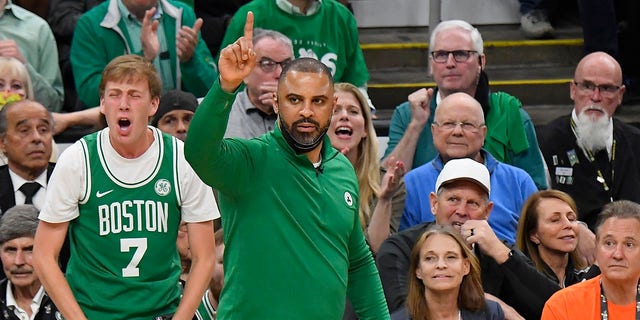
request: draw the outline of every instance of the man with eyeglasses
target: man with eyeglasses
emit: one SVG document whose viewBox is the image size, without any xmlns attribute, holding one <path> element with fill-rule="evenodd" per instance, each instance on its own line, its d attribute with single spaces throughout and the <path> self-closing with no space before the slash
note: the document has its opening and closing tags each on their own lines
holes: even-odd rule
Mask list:
<svg viewBox="0 0 640 320">
<path fill-rule="evenodd" d="M 244 80 L 245 88 L 237 95 L 232 107 L 226 132 L 225 138 L 231 137 L 249 139 L 260 136 L 273 130 L 277 116 L 273 108 L 278 80 L 285 65 L 293 60 L 293 47 L 290 39 L 278 31 L 256 28 L 254 32 L 253 43 L 257 63 L 250 73 Z"/>
<path fill-rule="evenodd" d="M 601 272 L 599 276 L 568 287 L 559 291 L 546 301 L 540 320 L 590 319 L 639 319 L 640 311 L 637 307 L 640 303 L 640 245 L 640 205 L 631 201 L 621 200 L 606 205 L 598 216 L 598 220 L 596 228 L 598 235 L 596 242 L 597 248 L 597 259 Z"/>
<path fill-rule="evenodd" d="M 255 13 L 254 25 L 259 28 L 274 30 L 278 31 L 287 36 L 293 43 L 295 58 L 307 57 L 314 58 L 322 62 L 330 69 L 335 82 L 348 82 L 358 87 L 368 99 L 367 84 L 370 77 L 360 45 L 357 22 L 352 12 L 344 5 L 337 1 L 305 0 L 253 0 L 239 8 L 231 20 L 222 42 L 221 49 L 231 44 L 242 35 L 247 13 L 251 11 Z"/>
<path fill-rule="evenodd" d="M 438 154 L 433 160 L 428 163 L 416 168 L 405 175 L 406 197 L 405 207 L 400 224 L 400 231 L 421 223 L 434 221 L 434 216 L 431 210 L 429 193 L 434 190 L 435 182 L 446 163 L 453 159 L 470 158 L 486 166 L 490 174 L 492 189 L 489 198 L 494 204 L 493 212 L 488 219 L 489 224 L 499 239 L 514 245 L 521 208 L 528 197 L 538 190 L 531 178 L 524 170 L 498 161 L 488 152 L 482 148 L 487 131 L 481 105 L 472 97 L 465 93 L 460 92 L 449 95 L 441 101 L 435 111 L 434 120 L 430 128 L 433 136 L 433 142 Z"/>
<path fill-rule="evenodd" d="M 620 65 L 614 58 L 603 52 L 595 52 L 584 57 L 576 67 L 574 78 L 570 85 L 570 96 L 574 103 L 574 108 L 570 115 L 566 115 L 552 121 L 541 130 L 540 145 L 548 166 L 552 187 L 570 194 L 576 201 L 579 213 L 579 219 L 584 222 L 593 230 L 597 215 L 605 204 L 622 199 L 640 202 L 640 190 L 638 184 L 640 174 L 640 130 L 612 117 L 621 102 L 626 88 L 622 83 L 622 73 Z"/>
<path fill-rule="evenodd" d="M 543 160 L 538 145 L 534 127 L 529 115 L 521 108 L 521 102 L 516 98 L 504 92 L 490 92 L 488 79 L 484 70 L 486 61 L 483 51 L 483 40 L 478 30 L 468 23 L 460 20 L 442 21 L 433 31 L 430 40 L 430 53 L 429 58 L 430 72 L 438 87 L 431 89 L 421 89 L 409 95 L 408 101 L 398 106 L 394 112 L 389 129 L 389 142 L 385 154 L 385 159 L 390 159 L 392 154 L 396 159 L 404 162 L 406 167 L 411 168 L 417 167 L 433 159 L 438 153 L 433 144 L 433 138 L 429 127 L 433 120 L 434 111 L 441 100 L 452 93 L 463 92 L 475 98 L 481 105 L 486 119 L 487 133 L 484 148 L 499 161 L 507 163 L 523 169 L 532 177 L 538 189 L 547 189 L 547 184 Z"/>
</svg>

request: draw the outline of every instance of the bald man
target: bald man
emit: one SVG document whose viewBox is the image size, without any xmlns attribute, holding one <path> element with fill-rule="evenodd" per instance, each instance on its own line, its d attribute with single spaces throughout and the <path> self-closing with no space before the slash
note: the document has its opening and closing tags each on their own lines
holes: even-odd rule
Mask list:
<svg viewBox="0 0 640 320">
<path fill-rule="evenodd" d="M 574 108 L 570 115 L 563 116 L 551 122 L 541 130 L 540 146 L 549 169 L 552 188 L 566 192 L 574 198 L 578 206 L 579 220 L 583 221 L 593 230 L 597 215 L 605 204 L 616 200 L 625 199 L 640 203 L 640 188 L 636 185 L 640 179 L 640 136 L 640 130 L 612 117 L 622 100 L 626 88 L 622 83 L 622 74 L 621 67 L 614 58 L 603 52 L 595 52 L 584 57 L 576 68 L 573 80 L 570 84 L 570 96 L 574 103 Z"/>
<path fill-rule="evenodd" d="M 415 168 L 426 163 L 437 155 L 430 129 L 436 109 L 442 99 L 452 93 L 463 92 L 473 96 L 483 107 L 487 129 L 484 148 L 498 160 L 523 169 L 529 173 L 540 190 L 548 188 L 542 155 L 539 149 L 534 126 L 529 115 L 523 109 L 520 100 L 506 93 L 491 90 L 486 70 L 486 58 L 482 37 L 478 30 L 467 22 L 460 20 L 447 20 L 439 23 L 432 31 L 429 43 L 429 73 L 438 86 L 432 89 L 421 88 L 409 95 L 408 101 L 395 108 L 389 129 L 389 141 L 384 157 L 386 162 L 392 156 L 397 160 L 403 161 L 408 169 Z"/>
<path fill-rule="evenodd" d="M 429 193 L 434 191 L 435 182 L 445 163 L 452 159 L 470 158 L 485 165 L 490 173 L 492 188 L 489 199 L 495 203 L 492 213 L 489 217 L 488 222 L 499 239 L 514 243 L 521 207 L 529 195 L 537 191 L 536 186 L 532 179 L 524 170 L 498 161 L 488 152 L 482 148 L 487 134 L 487 130 L 481 105 L 471 96 L 462 92 L 451 94 L 444 98 L 435 110 L 434 122 L 431 126 L 434 145 L 439 154 L 433 160 L 409 172 L 405 177 L 407 193 L 404 212 L 401 219 L 400 230 L 406 229 L 417 224 L 434 220 L 429 199 Z"/>
</svg>

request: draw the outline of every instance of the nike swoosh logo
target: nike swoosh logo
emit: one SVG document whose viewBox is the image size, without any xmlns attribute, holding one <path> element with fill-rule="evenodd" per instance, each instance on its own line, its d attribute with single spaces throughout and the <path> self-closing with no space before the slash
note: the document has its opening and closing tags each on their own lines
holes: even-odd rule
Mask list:
<svg viewBox="0 0 640 320">
<path fill-rule="evenodd" d="M 105 192 L 99 192 L 101 191 L 96 192 L 96 197 L 99 198 L 100 198 L 114 191 L 113 189 Z"/>
</svg>

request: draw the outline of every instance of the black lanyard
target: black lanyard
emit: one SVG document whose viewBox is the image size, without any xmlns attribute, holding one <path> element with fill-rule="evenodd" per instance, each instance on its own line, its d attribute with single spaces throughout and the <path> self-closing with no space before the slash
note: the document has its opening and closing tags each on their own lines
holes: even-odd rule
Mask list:
<svg viewBox="0 0 640 320">
<path fill-rule="evenodd" d="M 601 319 L 603 320 L 607 320 L 609 319 L 608 312 L 607 300 L 603 289 L 602 283 L 602 279 L 600 279 L 600 311 Z M 638 284 L 636 298 L 636 315 L 635 319 L 640 320 L 640 281 Z"/>
<path fill-rule="evenodd" d="M 584 150 L 587 155 L 587 158 L 591 164 L 595 166 L 597 171 L 597 175 L 596 180 L 602 184 L 603 188 L 607 193 L 610 197 L 610 202 L 613 202 L 613 195 L 611 187 L 608 185 L 601 168 L 599 164 L 595 160 L 595 158 L 591 150 L 585 149 Z M 613 139 L 610 162 L 611 166 L 611 176 L 610 182 L 613 186 L 614 180 L 615 167 L 616 149 L 616 141 L 617 140 Z M 576 124 L 572 118 L 570 122 L 572 128 L 575 134 Z"/>
</svg>

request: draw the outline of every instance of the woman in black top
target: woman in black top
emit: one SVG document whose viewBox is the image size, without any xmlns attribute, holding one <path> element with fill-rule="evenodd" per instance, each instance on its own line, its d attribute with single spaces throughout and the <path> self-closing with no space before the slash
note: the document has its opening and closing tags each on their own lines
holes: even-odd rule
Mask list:
<svg viewBox="0 0 640 320">
<path fill-rule="evenodd" d="M 516 240 L 517 247 L 531 259 L 537 269 L 559 284 L 563 288 L 593 276 L 589 274 L 597 275 L 597 268 L 590 270 L 579 258 L 576 250 L 578 243 L 578 232 L 577 208 L 573 199 L 566 193 L 556 190 L 544 190 L 533 194 L 528 198 L 522 208 Z"/>
<path fill-rule="evenodd" d="M 408 282 L 409 290 L 407 298 L 406 307 L 392 314 L 392 320 L 417 319 L 505 319 L 501 308 L 496 302 L 485 300 L 484 292 L 482 287 L 479 262 L 460 235 L 451 226 L 433 225 L 422 234 L 413 248 L 411 255 L 411 263 Z"/>
</svg>

